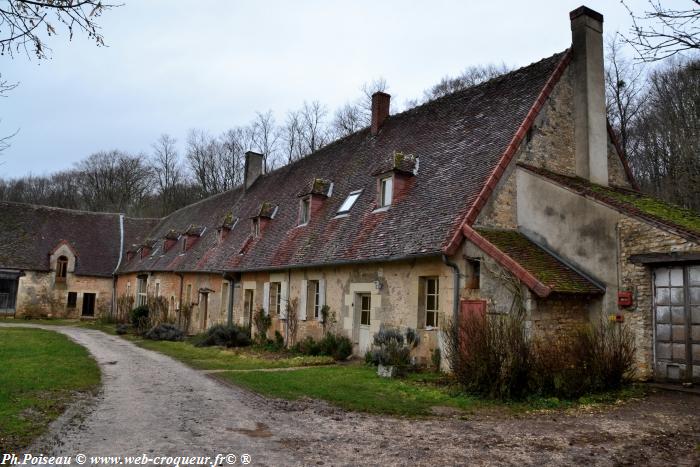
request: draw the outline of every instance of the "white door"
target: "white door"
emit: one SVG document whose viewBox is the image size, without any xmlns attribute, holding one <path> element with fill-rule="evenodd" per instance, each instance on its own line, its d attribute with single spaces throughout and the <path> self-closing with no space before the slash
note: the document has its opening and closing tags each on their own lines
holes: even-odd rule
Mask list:
<svg viewBox="0 0 700 467">
<path fill-rule="evenodd" d="M 370 332 L 371 318 L 371 294 L 358 294 L 358 300 L 359 306 L 358 310 L 359 316 L 359 335 L 358 350 L 360 355 L 364 355 L 371 347 L 371 336 Z"/>
</svg>

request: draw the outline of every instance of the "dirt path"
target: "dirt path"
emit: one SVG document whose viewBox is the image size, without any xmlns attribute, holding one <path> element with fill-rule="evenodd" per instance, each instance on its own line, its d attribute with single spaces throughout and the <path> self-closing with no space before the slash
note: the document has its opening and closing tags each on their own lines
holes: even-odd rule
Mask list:
<svg viewBox="0 0 700 467">
<path fill-rule="evenodd" d="M 643 400 L 605 411 L 543 414 L 513 418 L 497 414 L 480 414 L 471 419 L 445 418 L 418 421 L 349 413 L 316 401 L 271 401 L 237 388 L 219 383 L 211 377 L 160 354 L 140 348 L 128 341 L 93 330 L 65 327 L 41 326 L 67 335 L 90 350 L 98 362 L 103 373 L 103 391 L 79 418 L 64 416 L 34 448 L 48 454 L 181 456 L 185 455 L 250 454 L 253 464 L 284 465 L 404 465 L 408 464 L 431 465 L 700 465 L 700 396 L 662 392 Z"/>
</svg>

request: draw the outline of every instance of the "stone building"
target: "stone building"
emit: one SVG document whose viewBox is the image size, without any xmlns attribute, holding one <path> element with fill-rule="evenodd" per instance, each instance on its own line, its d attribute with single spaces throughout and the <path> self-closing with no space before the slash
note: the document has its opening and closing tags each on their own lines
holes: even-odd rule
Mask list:
<svg viewBox="0 0 700 467">
<path fill-rule="evenodd" d="M 571 13 L 572 46 L 567 50 L 484 83 L 441 98 L 396 115 L 389 115 L 390 96 L 381 92 L 373 95 L 371 126 L 331 144 L 301 160 L 265 174 L 261 154 L 247 153 L 244 185 L 188 206 L 162 219 L 129 247 L 114 273 L 114 294 L 144 301 L 149 294 L 164 296 L 174 320 L 188 310 L 188 332 L 197 332 L 216 323 L 250 324 L 259 309 L 272 317 L 273 329 L 289 340 L 321 335 L 328 326 L 351 337 L 357 355 L 362 355 L 381 325 L 416 328 L 423 338 L 415 356 L 424 360 L 441 344 L 439 329 L 465 312 L 510 313 L 517 306 L 526 311 L 532 333 L 559 332 L 588 321 L 612 317 L 631 326 L 636 336 L 639 376 L 673 380 L 700 379 L 700 216 L 640 194 L 606 119 L 603 71 L 602 15 L 582 6 Z M 297 336 L 289 336 L 290 313 L 296 317 Z"/>
<path fill-rule="evenodd" d="M 140 235 L 149 231 L 155 224 L 156 220 L 128 218 L 118 214 L 94 213 L 16 203 L 0 202 L 0 211 L 3 219 L 0 223 L 0 310 L 0 316 L 16 316 L 79 318 L 90 318 L 109 313 L 112 308 L 115 278 L 114 274 L 122 258 L 123 246 L 140 241 Z"/>
</svg>

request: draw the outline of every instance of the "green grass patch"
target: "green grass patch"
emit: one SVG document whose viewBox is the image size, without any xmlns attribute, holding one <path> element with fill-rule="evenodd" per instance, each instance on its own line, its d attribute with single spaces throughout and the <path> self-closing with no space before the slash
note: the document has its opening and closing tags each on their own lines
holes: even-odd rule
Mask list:
<svg viewBox="0 0 700 467">
<path fill-rule="evenodd" d="M 59 326 L 69 326 L 87 329 L 95 329 L 112 335 L 116 334 L 116 324 L 108 323 L 99 319 L 91 320 L 63 319 L 58 318 L 54 319 L 50 318 L 44 319 L 26 319 L 19 317 L 21 318 L 0 318 L 0 323 L 20 324 L 33 324 Z"/>
<path fill-rule="evenodd" d="M 196 347 L 186 340 L 181 342 L 143 340 L 138 338 L 129 337 L 135 344 L 147 349 L 157 351 L 179 360 L 195 368 L 205 370 L 244 370 L 284 368 L 307 366 L 325 365 L 334 363 L 332 357 L 322 356 L 310 356 L 269 352 L 251 347 L 234 348 L 230 349 L 219 347 Z"/>
<path fill-rule="evenodd" d="M 77 391 L 87 391 L 95 389 L 100 381 L 100 372 L 96 363 L 86 349 L 60 334 L 45 330 L 22 328 L 0 328 L 0 364 L 3 368 L 0 372 L 0 452 L 14 452 L 27 445 L 46 428 L 48 424 L 62 413 Z"/>
<path fill-rule="evenodd" d="M 241 372 L 219 373 L 218 377 L 266 396 L 293 400 L 305 397 L 324 400 L 348 410 L 403 416 L 418 417 L 436 414 L 462 415 L 465 419 L 479 413 L 493 415 L 511 416 L 550 410 L 602 407 L 644 395 L 644 390 L 637 387 L 603 394 L 587 396 L 577 400 L 562 400 L 555 398 L 532 398 L 524 401 L 502 402 L 464 393 L 449 377 L 443 374 L 427 372 L 412 373 L 404 378 L 387 379 L 378 377 L 375 368 L 359 364 L 351 364 L 277 372 Z"/>
</svg>

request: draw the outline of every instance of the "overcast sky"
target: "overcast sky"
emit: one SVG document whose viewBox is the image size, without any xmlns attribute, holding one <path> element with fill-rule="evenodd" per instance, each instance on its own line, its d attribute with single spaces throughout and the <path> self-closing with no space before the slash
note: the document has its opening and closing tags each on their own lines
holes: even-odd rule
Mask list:
<svg viewBox="0 0 700 467">
<path fill-rule="evenodd" d="M 124 6 L 106 12 L 99 22 L 108 47 L 98 47 L 80 33 L 69 43 L 65 34 L 51 38 L 51 59 L 41 61 L 24 56 L 0 57 L 2 78 L 21 84 L 0 102 L 0 136 L 20 129 L 10 148 L 1 154 L 0 176 L 15 177 L 30 173 L 41 174 L 72 167 L 75 162 L 98 150 L 119 149 L 133 152 L 150 151 L 150 144 L 163 132 L 176 137 L 181 150 L 189 128 L 203 128 L 215 134 L 250 121 L 257 111 L 272 110 L 280 122 L 288 110 L 300 107 L 304 100 L 319 100 L 331 110 L 358 97 L 361 84 L 381 76 L 387 80 L 394 102 L 401 105 L 446 75 L 455 75 L 469 65 L 503 62 L 511 66 L 522 66 L 565 49 L 570 43 L 569 11 L 581 5 L 581 0 L 495 1 L 327 1 L 125 0 Z M 631 22 L 620 1 L 589 0 L 586 5 L 604 14 L 606 31 L 628 31 Z M 645 0 L 627 2 L 639 13 L 647 6 Z"/>
</svg>

